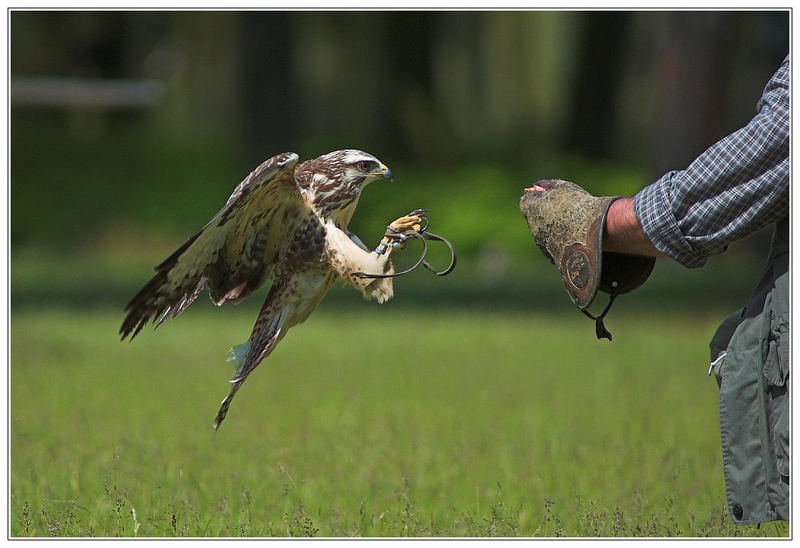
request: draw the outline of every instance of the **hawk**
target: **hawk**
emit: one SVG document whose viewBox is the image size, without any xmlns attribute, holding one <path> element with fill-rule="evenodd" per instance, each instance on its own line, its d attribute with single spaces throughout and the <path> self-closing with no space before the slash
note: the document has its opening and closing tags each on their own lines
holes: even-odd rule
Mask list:
<svg viewBox="0 0 800 548">
<path fill-rule="evenodd" d="M 365 298 L 382 303 L 393 297 L 391 252 L 403 239 L 403 233 L 419 230 L 425 211 L 417 210 L 394 221 L 376 249 L 371 251 L 347 228 L 364 187 L 375 180 L 392 180 L 392 172 L 374 156 L 359 150 L 338 150 L 299 164 L 297 154 L 288 152 L 274 156 L 260 165 L 236 187 L 224 206 L 206 225 L 155 268 L 156 273 L 125 307 L 127 314 L 120 328 L 121 339 L 134 338 L 151 319 L 157 327 L 168 318 L 175 318 L 193 302 L 205 287 L 215 305 L 240 302 L 261 286 L 266 285 L 270 288 L 248 340 L 232 348 L 230 360 L 236 367 L 229 394 L 222 402 L 213 423 L 215 430 L 221 424 L 236 393 L 248 376 L 272 351 L 290 328 L 306 320 L 321 301 L 336 279 L 341 278 L 361 292 Z"/>
</svg>

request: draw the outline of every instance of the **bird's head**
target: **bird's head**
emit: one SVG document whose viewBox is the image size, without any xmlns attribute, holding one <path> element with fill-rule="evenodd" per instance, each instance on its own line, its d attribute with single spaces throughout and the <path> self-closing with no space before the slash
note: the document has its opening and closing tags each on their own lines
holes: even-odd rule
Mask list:
<svg viewBox="0 0 800 548">
<path fill-rule="evenodd" d="M 307 192 L 312 204 L 324 218 L 332 217 L 345 226 L 349 223 L 362 189 L 371 181 L 393 178 L 391 170 L 371 154 L 358 150 L 349 149 L 334 151 L 296 166 L 295 178 L 299 186 Z"/>
</svg>

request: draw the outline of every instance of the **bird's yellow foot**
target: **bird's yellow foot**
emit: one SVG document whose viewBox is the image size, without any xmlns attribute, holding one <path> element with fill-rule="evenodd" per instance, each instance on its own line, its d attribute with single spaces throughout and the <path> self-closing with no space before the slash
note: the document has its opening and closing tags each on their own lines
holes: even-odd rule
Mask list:
<svg viewBox="0 0 800 548">
<path fill-rule="evenodd" d="M 427 209 L 416 209 L 408 214 L 398 218 L 388 225 L 385 233 L 375 252 L 382 255 L 389 250 L 400 250 L 404 249 L 406 240 L 410 237 L 406 233 L 418 233 L 427 229 Z"/>
<path fill-rule="evenodd" d="M 388 227 L 389 231 L 400 234 L 410 231 L 419 232 L 423 227 L 427 225 L 427 216 L 426 218 L 427 209 L 416 209 L 408 214 L 398 218 L 391 223 Z"/>
</svg>

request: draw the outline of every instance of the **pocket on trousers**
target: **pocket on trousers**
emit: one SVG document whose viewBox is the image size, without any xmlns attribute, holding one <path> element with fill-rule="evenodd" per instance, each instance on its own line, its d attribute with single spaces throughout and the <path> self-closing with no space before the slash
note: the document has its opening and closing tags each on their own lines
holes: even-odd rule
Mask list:
<svg viewBox="0 0 800 548">
<path fill-rule="evenodd" d="M 790 465 L 789 452 L 789 350 L 789 329 L 788 314 L 782 314 L 771 318 L 770 335 L 768 341 L 768 354 L 763 366 L 763 375 L 769 386 L 769 420 L 777 468 L 781 475 L 788 477 Z"/>
</svg>

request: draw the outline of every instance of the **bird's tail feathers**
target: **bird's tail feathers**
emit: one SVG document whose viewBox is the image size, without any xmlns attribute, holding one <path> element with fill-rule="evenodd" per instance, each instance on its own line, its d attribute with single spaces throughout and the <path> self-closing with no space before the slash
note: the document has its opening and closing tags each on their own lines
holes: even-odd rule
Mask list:
<svg viewBox="0 0 800 548">
<path fill-rule="evenodd" d="M 289 310 L 283 309 L 276 313 L 270 314 L 263 311 L 256 323 L 256 327 L 251 336 L 246 342 L 235 346 L 230 349 L 231 355 L 227 361 L 233 362 L 236 367 L 235 376 L 229 381 L 232 385 L 228 396 L 222 401 L 213 423 L 216 431 L 226 416 L 234 396 L 249 375 L 272 351 L 285 333 L 284 324 L 289 314 Z M 266 318 L 266 322 L 259 327 L 259 323 Z"/>
<path fill-rule="evenodd" d="M 123 340 L 130 335 L 131 341 L 151 319 L 157 327 L 168 318 L 175 318 L 193 302 L 205 286 L 207 281 L 203 274 L 210 261 L 213 253 L 219 246 L 219 234 L 204 229 L 192 237 L 155 268 L 156 274 L 133 298 L 126 307 L 127 315 L 123 322 L 119 332 Z"/>
<path fill-rule="evenodd" d="M 273 350 L 284 334 L 284 325 L 289 313 L 289 309 L 285 308 L 273 314 L 263 313 L 258 318 L 253 332 L 247 342 L 231 347 L 231 357 L 228 361 L 233 361 L 236 366 L 235 376 L 230 380 L 233 382 L 241 380 L 252 372 Z"/>
<path fill-rule="evenodd" d="M 220 407 L 215 417 L 213 424 L 214 429 L 217 430 L 227 414 L 230 405 L 236 393 L 245 379 L 244 378 L 239 381 L 232 382 L 232 385 L 229 393 L 221 403 Z"/>
</svg>

